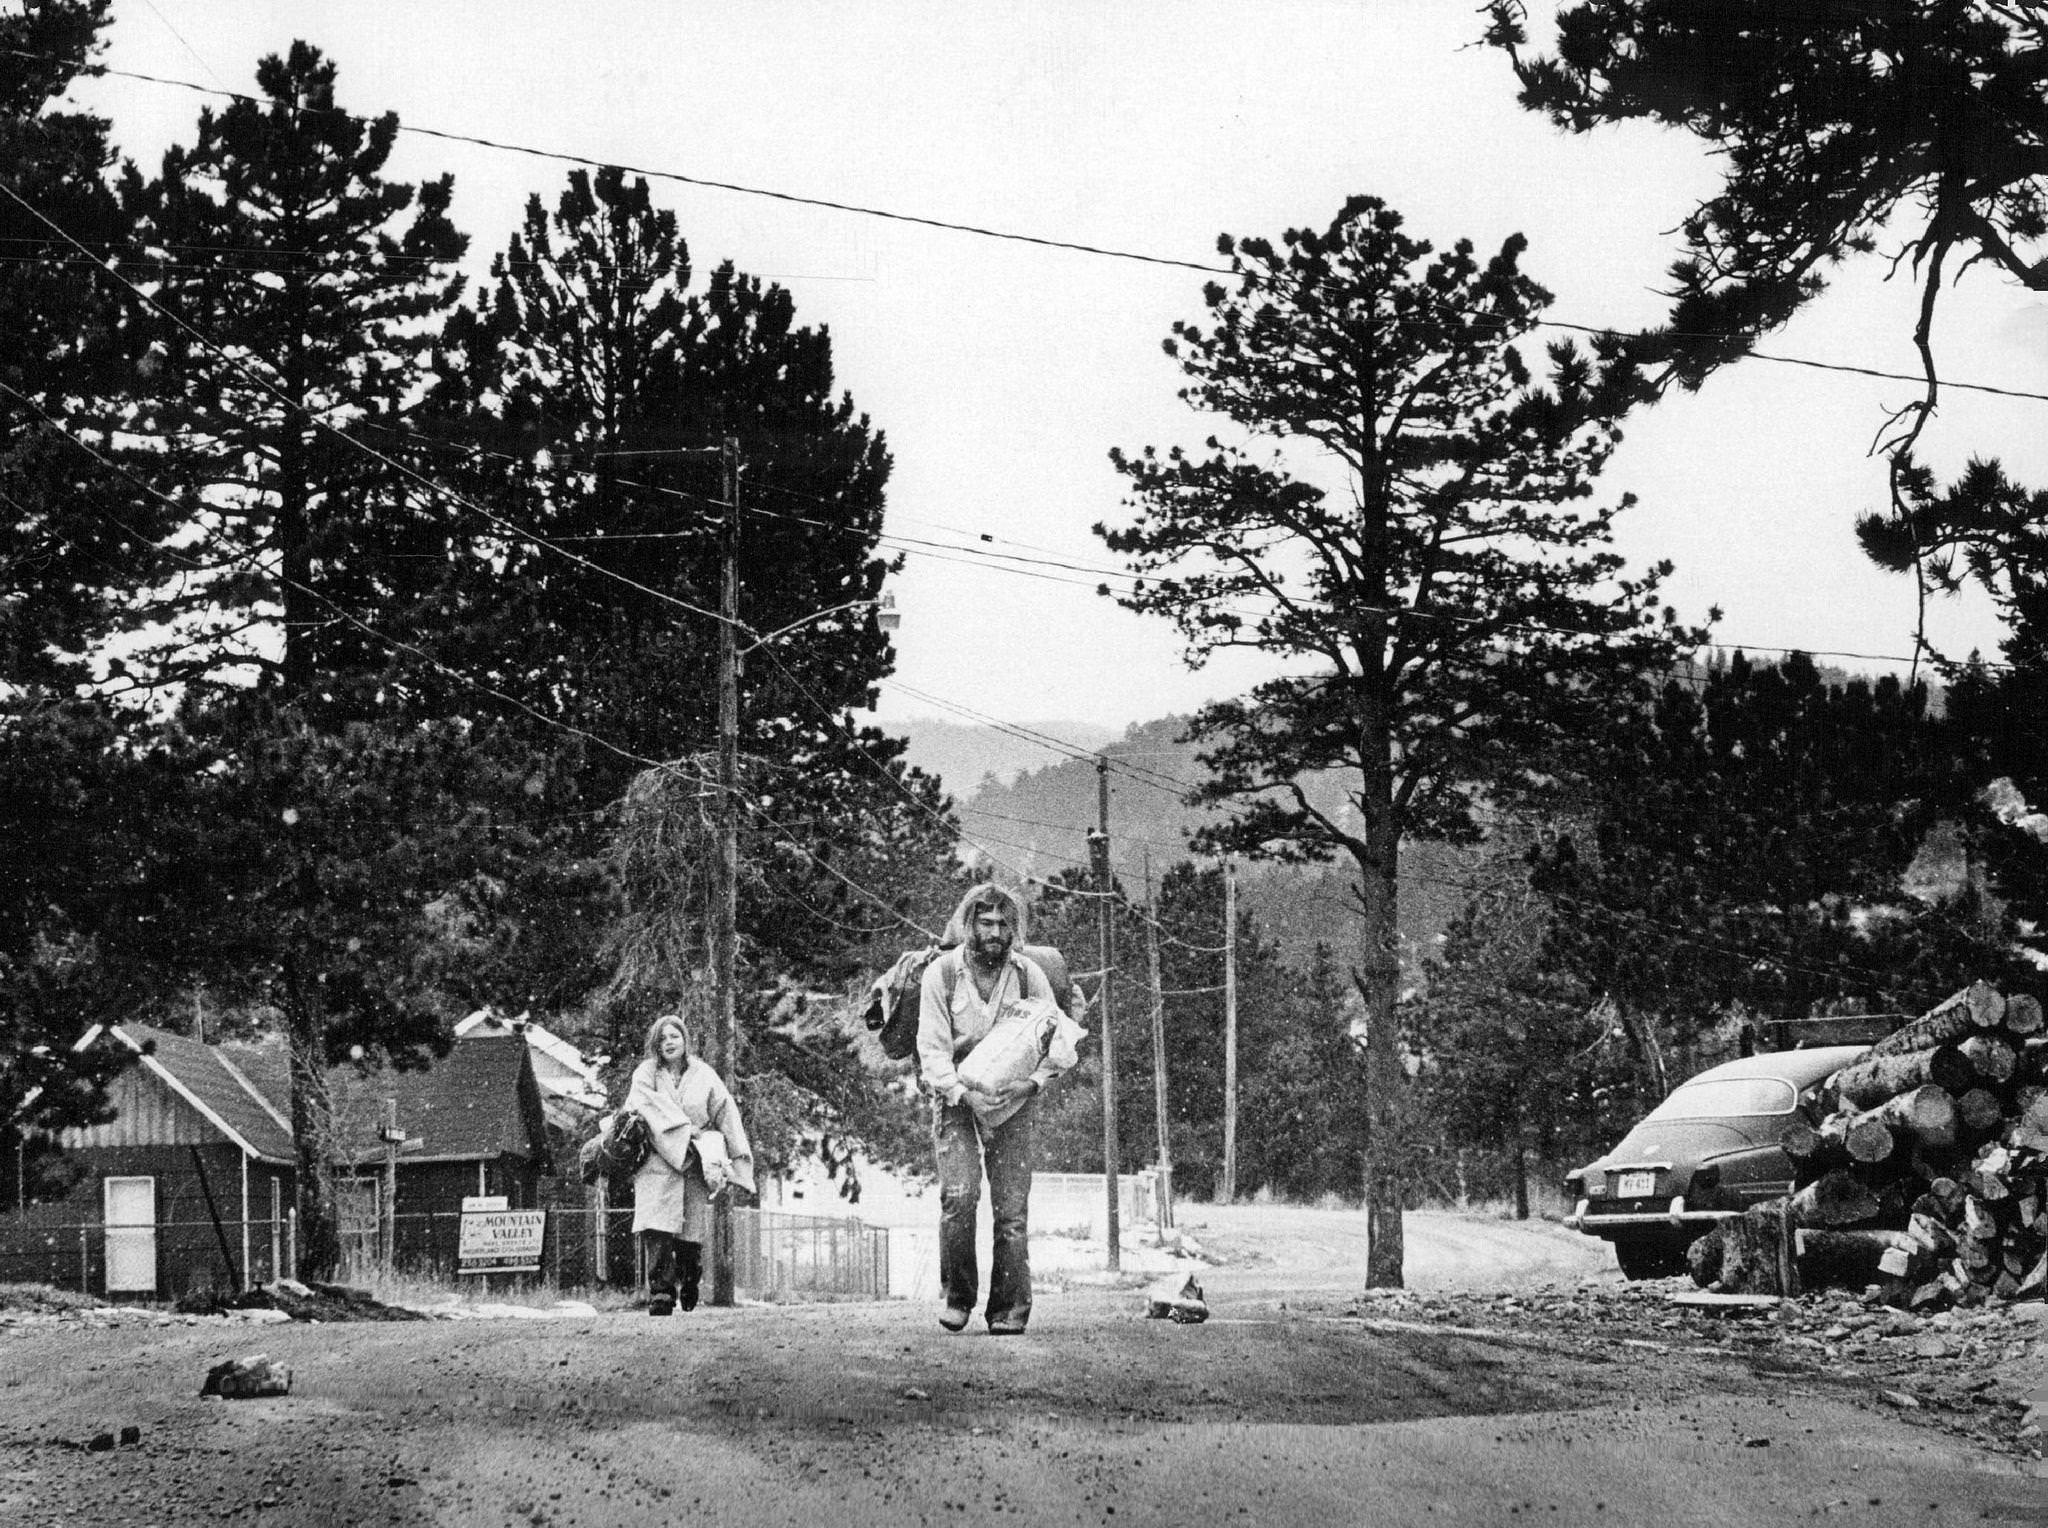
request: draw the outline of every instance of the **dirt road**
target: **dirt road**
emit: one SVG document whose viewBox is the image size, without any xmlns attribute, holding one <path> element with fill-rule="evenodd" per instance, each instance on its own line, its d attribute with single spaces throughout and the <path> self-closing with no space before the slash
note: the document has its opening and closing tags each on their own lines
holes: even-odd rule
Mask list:
<svg viewBox="0 0 2048 1528">
<path fill-rule="evenodd" d="M 1133 1290 L 1082 1286 L 1044 1290 L 1026 1337 L 943 1336 L 926 1308 L 897 1304 L 710 1309 L 658 1321 L 634 1312 L 571 1320 L 31 1330 L 0 1339 L 0 1523 L 30 1525 L 243 1523 L 458 1525 L 1074 1523 L 1106 1524 L 1506 1523 L 1532 1512 L 1548 1523 L 1758 1525 L 1837 1515 L 1861 1524 L 2042 1523 L 2048 1485 L 2028 1462 L 1983 1452 L 1887 1408 L 1868 1384 L 1841 1384 L 1774 1349 L 1598 1339 L 1598 1334 L 1362 1320 L 1298 1294 L 1280 1312 L 1271 1280 L 1240 1299 L 1210 1278 L 1219 1318 L 1202 1327 L 1143 1320 Z M 296 1368 L 294 1393 L 271 1401 L 199 1400 L 198 1380 L 217 1358 L 261 1349 Z M 122 1425 L 140 1428 L 139 1442 L 96 1454 L 71 1445 Z M 1314 1227 L 1272 1227 L 1275 1258 Z"/>
<path fill-rule="evenodd" d="M 1364 1213 L 1283 1206 L 1187 1206 L 1176 1221 L 1225 1262 L 1203 1276 L 1205 1291 L 1231 1302 L 1349 1296 L 1362 1286 L 1368 1248 Z M 1444 1212 L 1414 1211 L 1404 1216 L 1404 1276 L 1408 1287 L 1420 1290 L 1491 1290 L 1515 1288 L 1534 1282 L 1620 1276 L 1607 1244 L 1537 1219 L 1526 1222 Z"/>
</svg>

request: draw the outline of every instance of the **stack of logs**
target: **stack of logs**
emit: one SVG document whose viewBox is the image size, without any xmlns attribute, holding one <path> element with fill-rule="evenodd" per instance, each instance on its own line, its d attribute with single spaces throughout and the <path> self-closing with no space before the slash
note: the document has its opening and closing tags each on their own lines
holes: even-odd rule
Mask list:
<svg viewBox="0 0 2048 1528">
<path fill-rule="evenodd" d="M 1891 1035 L 1827 1080 L 1819 1120 L 1795 1119 L 1781 1141 L 1793 1163 L 1795 1192 L 1723 1222 L 1691 1246 L 1688 1263 L 1697 1284 L 1728 1293 L 1795 1295 L 1812 1285 L 1878 1286 L 1886 1302 L 1911 1310 L 2048 1296 L 2048 1045 L 2041 1003 L 2029 995 L 2006 996 L 1980 981 Z"/>
</svg>

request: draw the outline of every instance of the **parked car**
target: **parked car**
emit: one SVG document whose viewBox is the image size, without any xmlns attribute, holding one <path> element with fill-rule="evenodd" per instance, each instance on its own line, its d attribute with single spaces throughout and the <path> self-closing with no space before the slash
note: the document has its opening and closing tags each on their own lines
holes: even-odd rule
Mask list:
<svg viewBox="0 0 2048 1528">
<path fill-rule="evenodd" d="M 1576 1204 L 1565 1225 L 1613 1243 L 1623 1276 L 1639 1280 L 1683 1271 L 1688 1246 L 1715 1223 L 1791 1190 L 1794 1168 L 1778 1142 L 1783 1128 L 1812 1101 L 1824 1079 L 1865 1052 L 1866 1047 L 1837 1045 L 1754 1055 L 1710 1068 L 1679 1086 L 1605 1155 L 1565 1177 L 1566 1196 Z"/>
</svg>

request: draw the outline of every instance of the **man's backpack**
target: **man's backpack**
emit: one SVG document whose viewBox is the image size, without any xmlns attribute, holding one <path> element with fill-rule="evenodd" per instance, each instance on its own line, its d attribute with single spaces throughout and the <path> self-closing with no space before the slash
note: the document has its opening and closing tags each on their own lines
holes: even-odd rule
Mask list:
<svg viewBox="0 0 2048 1528">
<path fill-rule="evenodd" d="M 906 1060 L 915 1054 L 921 1007 L 921 988 L 924 975 L 933 960 L 946 952 L 946 948 L 935 944 L 904 954 L 870 987 L 862 1013 L 866 1028 L 876 1035 L 885 1056 L 892 1060 Z M 1014 952 L 1035 964 L 1046 977 L 1060 1009 L 1078 1019 L 1077 998 L 1084 1010 L 1085 1000 L 1074 986 L 1063 957 L 1053 946 L 1018 946 Z M 943 967 L 949 1003 L 960 975 L 956 961 Z"/>
</svg>

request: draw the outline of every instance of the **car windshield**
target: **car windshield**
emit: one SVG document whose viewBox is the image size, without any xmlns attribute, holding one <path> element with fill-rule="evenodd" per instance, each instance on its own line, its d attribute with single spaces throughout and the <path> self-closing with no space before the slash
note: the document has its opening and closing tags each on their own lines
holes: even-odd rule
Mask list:
<svg viewBox="0 0 2048 1528">
<path fill-rule="evenodd" d="M 1681 1086 L 1649 1114 L 1646 1121 L 1669 1121 L 1733 1116 L 1785 1114 L 1794 1110 L 1797 1093 L 1790 1083 L 1772 1076 L 1700 1080 Z"/>
</svg>

